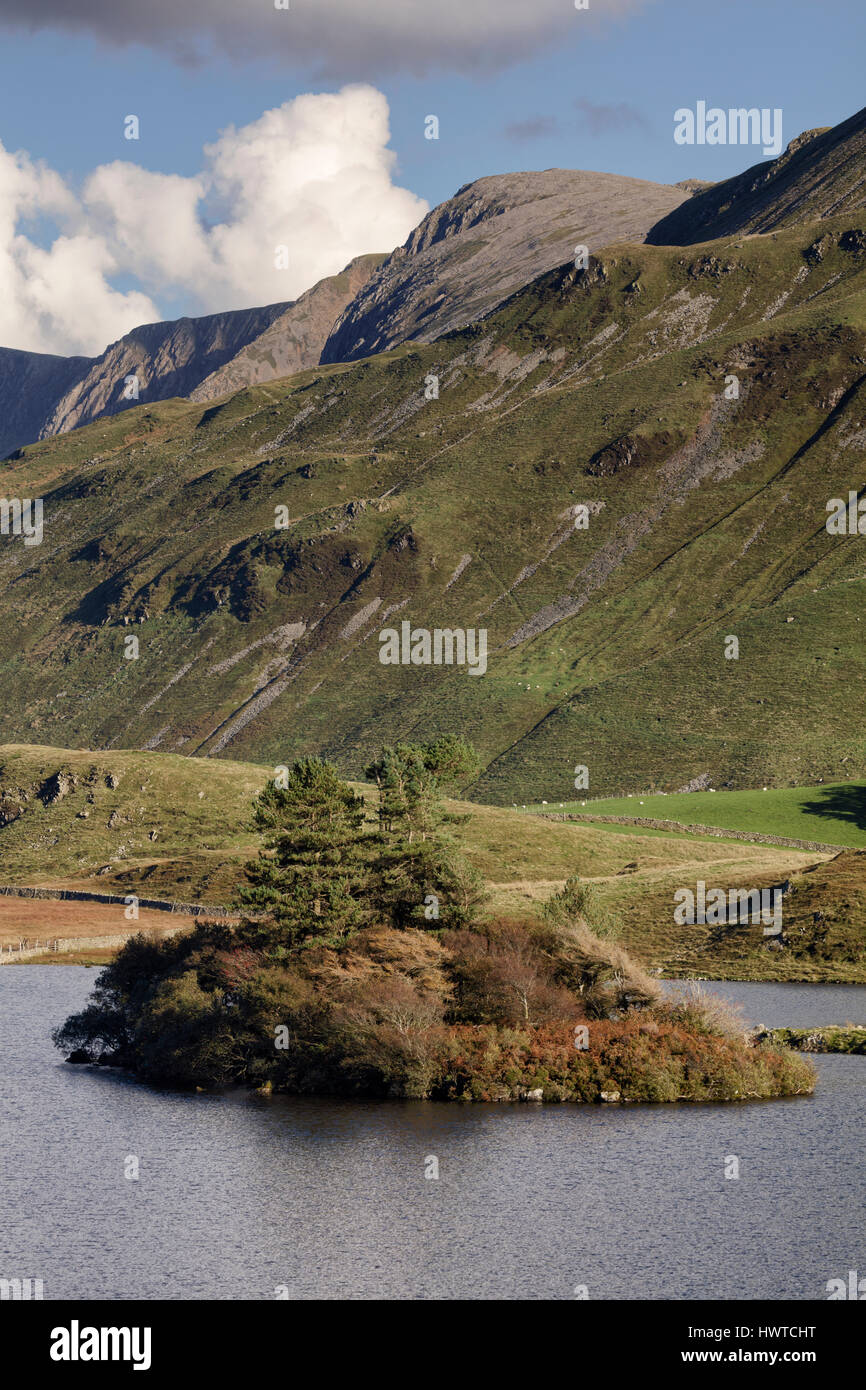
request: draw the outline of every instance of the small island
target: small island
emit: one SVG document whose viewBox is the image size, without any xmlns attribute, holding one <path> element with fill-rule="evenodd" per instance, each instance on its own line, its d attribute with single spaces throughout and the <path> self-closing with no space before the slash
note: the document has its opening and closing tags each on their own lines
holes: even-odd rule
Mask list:
<svg viewBox="0 0 866 1390">
<path fill-rule="evenodd" d="M 99 976 L 90 1004 L 55 1031 L 54 1040 L 72 1061 L 124 1067 L 151 1083 L 192 1088 L 244 1086 L 261 1092 L 438 1100 L 608 1103 L 740 1100 L 811 1094 L 816 1076 L 810 1062 L 787 1048 L 749 1036 L 712 995 L 669 996 L 616 942 L 616 923 L 598 905 L 591 886 L 574 874 L 527 925 L 485 915 L 483 881 L 460 851 L 460 817 L 445 809 L 446 789 L 472 774 L 476 754 L 463 739 L 450 735 L 425 744 L 387 746 L 366 771 L 375 792 L 361 795 L 328 761 L 307 757 L 279 770 L 253 803 L 252 820 L 263 841 L 239 894 L 236 921 L 200 921 L 193 929 L 164 939 L 142 934 L 132 937 Z"/>
</svg>

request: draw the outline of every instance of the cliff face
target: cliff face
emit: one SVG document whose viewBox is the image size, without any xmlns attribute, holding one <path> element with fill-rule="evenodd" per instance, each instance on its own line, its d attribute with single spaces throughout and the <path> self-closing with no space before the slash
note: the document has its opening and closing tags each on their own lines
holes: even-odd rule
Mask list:
<svg viewBox="0 0 866 1390">
<path fill-rule="evenodd" d="M 85 357 L 64 357 L 12 349 L 0 348 L 0 458 L 5 457 L 20 446 L 39 438 L 45 419 L 46 406 L 64 395 L 91 367 L 93 359 Z"/>
<path fill-rule="evenodd" d="M 40 438 L 66 432 L 105 415 L 115 414 L 135 404 L 187 395 L 212 371 L 222 367 L 252 340 L 256 338 L 289 306 L 280 303 L 262 308 L 146 325 L 136 329 L 109 347 L 70 388 L 47 411 L 39 434 Z M 138 378 L 138 401 L 124 398 L 126 377 L 134 375 Z"/>
<path fill-rule="evenodd" d="M 402 246 L 391 254 L 346 309 L 329 336 L 321 356 L 322 363 L 354 360 L 411 340 L 429 342 L 444 333 L 480 319 L 533 279 L 573 258 L 575 245 L 584 244 L 593 252 L 614 241 L 643 242 L 651 226 L 688 198 L 685 190 L 610 174 L 555 169 L 485 177 L 461 188 L 455 196 L 432 210 Z"/>
<path fill-rule="evenodd" d="M 805 132 L 792 141 L 778 159 L 757 164 L 741 174 L 705 189 L 661 220 L 646 239 L 653 244 L 686 245 L 741 233 L 761 233 L 821 218 L 839 215 L 866 207 L 866 107 L 847 120 L 829 129 Z"/>
<path fill-rule="evenodd" d="M 381 253 L 358 257 L 338 275 L 321 280 L 295 302 L 140 326 L 111 345 L 99 357 L 62 357 L 0 348 L 0 458 L 31 442 L 66 432 L 134 406 L 180 396 L 203 401 L 317 365 L 331 326 L 383 259 Z M 126 382 L 131 375 L 138 378 L 138 398 L 125 398 Z"/>
<path fill-rule="evenodd" d="M 291 375 L 317 365 L 325 342 L 334 323 L 384 259 L 383 253 L 357 257 L 338 275 L 320 281 L 296 301 L 283 309 L 261 334 L 246 345 L 230 360 L 207 376 L 190 394 L 191 399 L 198 401 L 211 400 L 250 385 L 260 384 L 272 379 Z"/>
</svg>

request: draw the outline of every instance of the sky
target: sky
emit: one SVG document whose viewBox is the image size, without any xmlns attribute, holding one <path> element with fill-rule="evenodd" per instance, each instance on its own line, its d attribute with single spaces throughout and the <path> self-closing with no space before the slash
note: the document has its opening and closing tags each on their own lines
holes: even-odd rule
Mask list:
<svg viewBox="0 0 866 1390">
<path fill-rule="evenodd" d="M 674 112 L 706 101 L 707 106 L 781 109 L 783 145 L 804 129 L 836 124 L 865 105 L 866 6 L 857 0 L 591 0 L 581 10 L 570 0 L 182 0 L 0 0 L 0 345 L 45 352 L 94 354 L 139 323 L 292 299 L 357 255 L 400 245 L 428 209 L 484 174 L 557 167 L 599 170 L 670 183 L 686 178 L 723 179 L 765 158 L 757 146 L 676 144 Z M 430 115 L 438 119 L 438 139 L 424 138 Z M 138 118 L 138 139 L 126 139 L 130 115 Z"/>
</svg>

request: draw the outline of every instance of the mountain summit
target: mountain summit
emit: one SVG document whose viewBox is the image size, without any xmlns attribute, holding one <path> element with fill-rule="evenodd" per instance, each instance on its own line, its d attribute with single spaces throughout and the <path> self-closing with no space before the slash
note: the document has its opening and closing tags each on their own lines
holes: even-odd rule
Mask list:
<svg viewBox="0 0 866 1390">
<path fill-rule="evenodd" d="M 576 245 L 585 244 L 591 253 L 615 241 L 643 242 L 652 225 L 687 199 L 686 191 L 638 179 L 602 173 L 553 169 L 484 177 L 462 187 L 454 197 L 433 208 L 401 247 L 394 251 L 346 309 L 325 343 L 322 363 L 357 360 L 410 340 L 426 342 L 485 317 L 508 297 L 540 275 L 574 259 Z"/>
</svg>

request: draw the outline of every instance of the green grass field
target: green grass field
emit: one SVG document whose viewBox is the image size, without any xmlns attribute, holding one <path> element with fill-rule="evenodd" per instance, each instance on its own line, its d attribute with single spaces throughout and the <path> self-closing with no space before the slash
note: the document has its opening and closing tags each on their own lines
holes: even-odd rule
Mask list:
<svg viewBox="0 0 866 1390">
<path fill-rule="evenodd" d="M 866 848 L 866 782 L 850 782 L 815 786 L 760 789 L 749 791 L 726 790 L 662 795 L 634 795 L 627 797 L 528 806 L 527 811 L 645 817 L 820 842 L 850 848 Z"/>
</svg>

